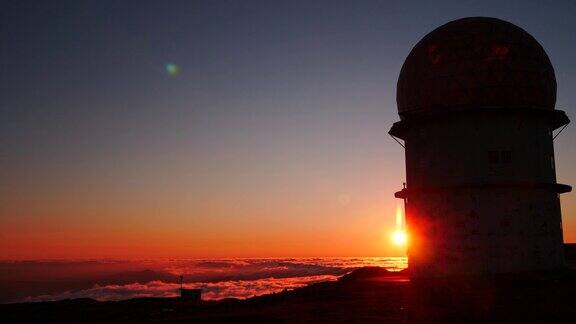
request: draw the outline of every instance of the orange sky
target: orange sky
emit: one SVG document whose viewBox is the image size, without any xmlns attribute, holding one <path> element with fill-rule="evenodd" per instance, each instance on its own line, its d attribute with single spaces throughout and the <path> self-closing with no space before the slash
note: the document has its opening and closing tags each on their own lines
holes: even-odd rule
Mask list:
<svg viewBox="0 0 576 324">
<path fill-rule="evenodd" d="M 174 178 L 174 185 L 160 189 L 152 183 L 146 186 L 130 183 L 106 191 L 97 179 L 74 181 L 76 186 L 48 187 L 23 185 L 13 190 L 13 195 L 7 197 L 2 212 L 12 217 L 0 217 L 0 255 L 7 259 L 62 258 L 149 258 L 312 256 L 379 256 L 402 255 L 404 250 L 391 244 L 390 236 L 395 228 L 395 210 L 399 201 L 392 196 L 394 186 L 362 173 L 355 173 L 361 178 L 324 176 L 306 177 L 301 187 L 287 187 L 293 181 L 288 177 L 272 178 L 268 187 L 235 187 L 234 182 L 213 184 L 207 179 L 204 193 L 196 188 L 185 188 L 177 186 L 182 180 Z M 390 169 L 390 176 L 396 173 Z"/>
</svg>

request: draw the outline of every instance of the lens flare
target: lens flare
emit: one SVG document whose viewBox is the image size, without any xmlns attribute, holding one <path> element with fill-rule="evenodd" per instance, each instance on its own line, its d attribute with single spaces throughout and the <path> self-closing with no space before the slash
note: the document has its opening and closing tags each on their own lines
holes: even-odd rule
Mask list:
<svg viewBox="0 0 576 324">
<path fill-rule="evenodd" d="M 405 224 L 403 212 L 401 205 L 398 205 L 396 209 L 396 228 L 392 235 L 392 241 L 395 245 L 400 246 L 406 246 L 408 239 L 408 237 L 405 228 Z"/>
<path fill-rule="evenodd" d="M 396 229 L 399 230 L 404 228 L 404 220 L 402 208 L 399 204 L 396 209 Z"/>
<path fill-rule="evenodd" d="M 173 63 L 169 63 L 165 65 L 165 69 L 168 74 L 172 76 L 175 76 L 179 74 L 180 73 L 180 69 L 179 66 Z"/>
</svg>

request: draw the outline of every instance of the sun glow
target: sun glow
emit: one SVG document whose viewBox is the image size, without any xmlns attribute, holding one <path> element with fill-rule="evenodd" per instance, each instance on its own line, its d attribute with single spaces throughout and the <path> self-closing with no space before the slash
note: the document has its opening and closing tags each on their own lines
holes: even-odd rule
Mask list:
<svg viewBox="0 0 576 324">
<path fill-rule="evenodd" d="M 402 246 L 406 245 L 407 241 L 407 236 L 406 232 L 401 230 L 398 230 L 394 232 L 392 236 L 392 240 L 395 245 Z"/>
</svg>

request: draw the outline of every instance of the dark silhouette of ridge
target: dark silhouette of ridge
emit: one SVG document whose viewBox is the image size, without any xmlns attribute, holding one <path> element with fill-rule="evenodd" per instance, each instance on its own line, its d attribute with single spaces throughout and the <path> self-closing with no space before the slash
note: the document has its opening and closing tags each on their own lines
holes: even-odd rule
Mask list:
<svg viewBox="0 0 576 324">
<path fill-rule="evenodd" d="M 407 269 L 396 272 L 389 271 L 381 267 L 371 266 L 367 267 L 360 268 L 345 275 L 340 277 L 338 281 L 343 282 L 350 282 L 362 280 L 368 280 L 378 278 L 402 277 L 406 277 L 407 273 Z"/>
</svg>

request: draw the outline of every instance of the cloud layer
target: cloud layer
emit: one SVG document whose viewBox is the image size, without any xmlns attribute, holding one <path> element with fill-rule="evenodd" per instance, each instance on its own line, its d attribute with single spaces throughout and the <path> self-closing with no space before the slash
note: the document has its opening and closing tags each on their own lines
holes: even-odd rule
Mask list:
<svg viewBox="0 0 576 324">
<path fill-rule="evenodd" d="M 224 281 L 212 283 L 201 283 L 185 284 L 184 288 L 201 288 L 203 291 L 202 298 L 206 300 L 214 300 L 226 298 L 238 298 L 243 299 L 255 296 L 279 292 L 285 289 L 292 289 L 305 286 L 312 283 L 316 282 L 336 280 L 339 277 L 332 275 L 313 276 L 288 278 L 270 278 L 254 280 Z M 108 285 L 104 286 L 96 285 L 93 288 L 71 292 L 67 291 L 63 293 L 51 295 L 44 295 L 32 297 L 27 297 L 24 301 L 28 302 L 49 301 L 66 299 L 87 298 L 91 298 L 102 301 L 119 300 L 141 297 L 173 297 L 178 296 L 178 292 L 179 284 L 159 281 L 152 281 L 145 284 L 136 283 L 123 285 Z"/>
<path fill-rule="evenodd" d="M 370 266 L 381 266 L 390 270 L 399 270 L 406 267 L 406 258 L 275 258 L 273 259 L 215 259 L 114 261 L 55 261 L 0 262 L 0 287 L 9 288 L 4 290 L 17 292 L 21 295 L 3 296 L 0 288 L 0 302 L 27 301 L 44 301 L 79 298 L 91 298 L 99 300 L 119 300 L 140 297 L 177 297 L 179 285 L 179 276 L 183 275 L 185 287 L 203 289 L 203 299 L 243 298 L 297 288 L 313 282 L 332 280 L 359 267 Z M 26 286 L 26 282 L 35 284 Z"/>
</svg>

